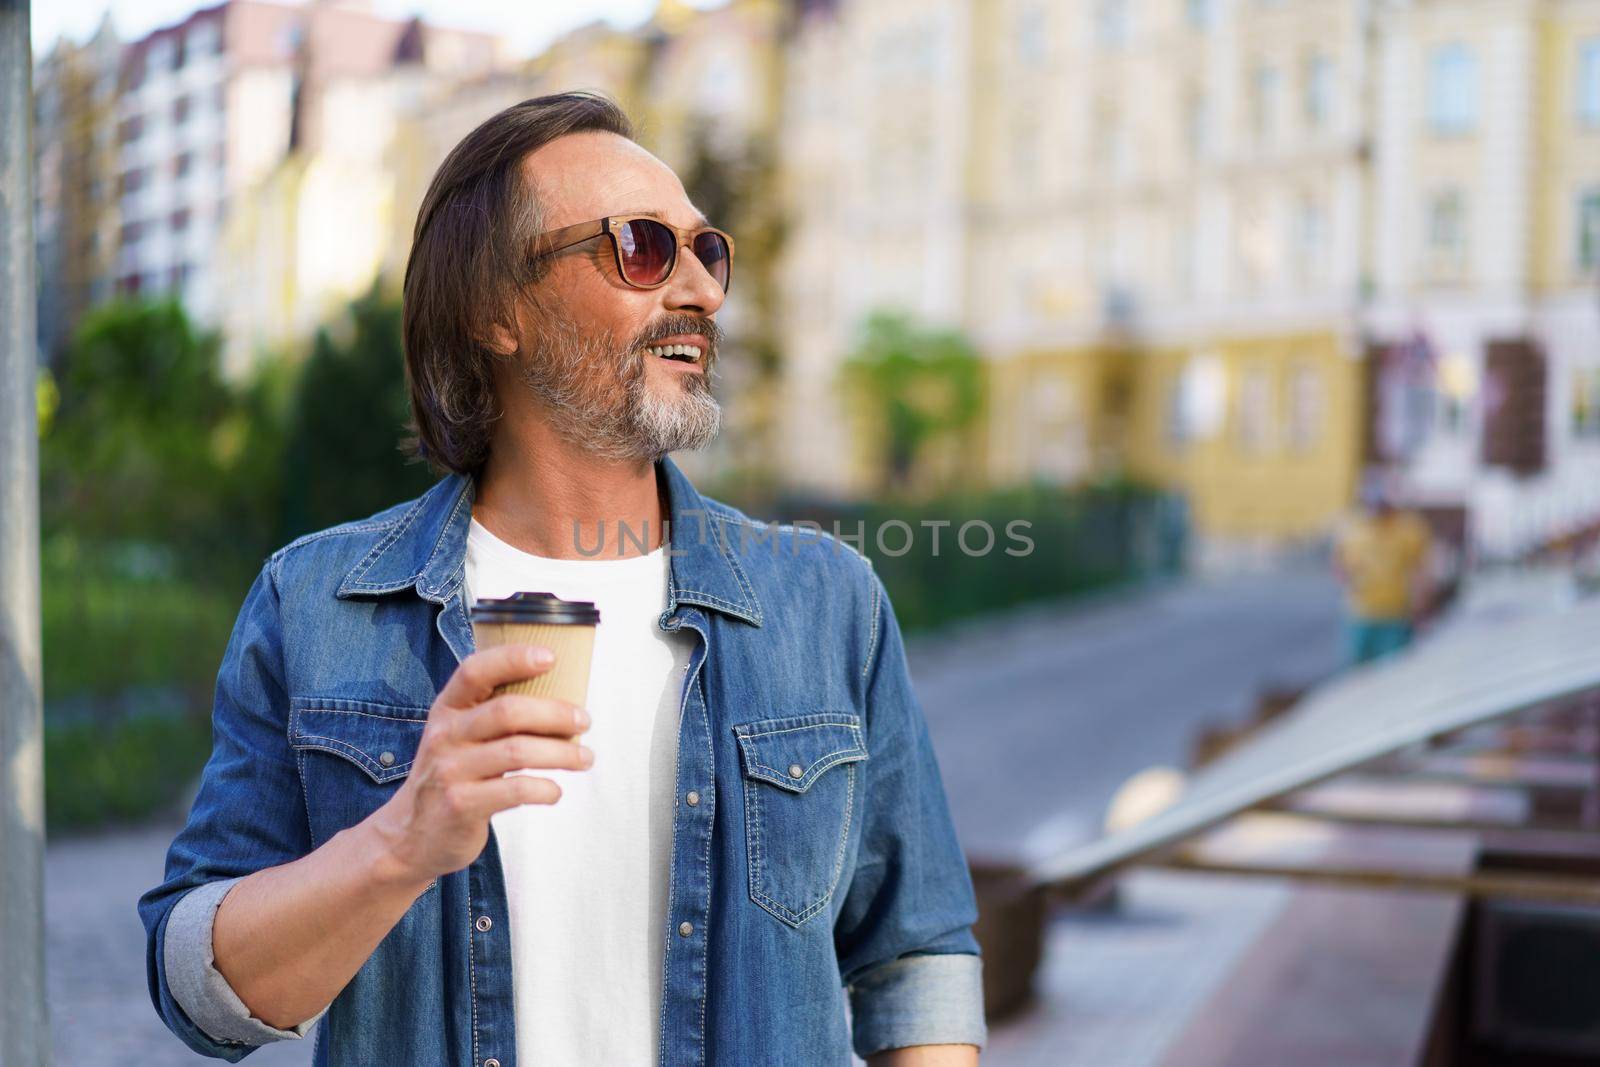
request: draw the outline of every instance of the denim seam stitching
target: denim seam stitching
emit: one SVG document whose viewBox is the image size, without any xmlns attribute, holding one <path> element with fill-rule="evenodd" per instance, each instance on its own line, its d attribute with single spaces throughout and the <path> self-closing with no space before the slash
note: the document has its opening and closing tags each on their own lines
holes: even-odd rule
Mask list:
<svg viewBox="0 0 1600 1067">
<path fill-rule="evenodd" d="M 818 535 L 849 550 L 856 558 L 871 568 L 871 560 L 844 539 L 819 528 L 800 527 L 793 524 L 766 522 L 732 514 L 725 514 L 725 520 L 739 525 L 757 529 L 773 528 L 779 531 L 795 534 L 803 530 L 809 535 Z"/>
<path fill-rule="evenodd" d="M 880 582 L 873 581 L 873 607 L 870 631 L 869 642 L 862 670 L 862 678 L 864 682 L 869 678 L 879 636 L 882 607 L 882 586 Z"/>
<path fill-rule="evenodd" d="M 477 948 L 477 941 L 472 935 L 472 899 L 469 879 L 467 893 L 464 894 L 468 927 L 469 965 L 469 979 L 471 990 L 472 1042 L 473 1050 L 473 1066 L 477 1067 L 479 1052 L 479 1028 L 475 973 L 475 959 Z"/>
<path fill-rule="evenodd" d="M 381 522 L 362 522 L 347 524 L 303 535 L 272 553 L 271 559 L 276 560 L 300 548 L 325 538 L 371 532 L 387 529 L 402 519 L 398 518 Z"/>
<path fill-rule="evenodd" d="M 311 820 L 311 807 L 306 779 L 305 764 L 305 749 L 296 751 L 296 758 L 306 816 L 308 839 L 312 845 L 314 851 L 317 846 L 314 829 Z"/>
<path fill-rule="evenodd" d="M 468 500 L 471 495 L 467 487 L 463 487 L 458 493 L 456 501 L 452 508 L 427 560 L 417 574 L 418 579 L 427 574 L 442 546 L 449 530 L 454 523 L 463 503 Z"/>
<path fill-rule="evenodd" d="M 855 780 L 855 767 L 850 765 L 847 774 L 847 795 L 843 823 L 830 882 L 823 896 L 798 912 L 783 904 L 761 888 L 764 877 L 764 854 L 761 849 L 762 824 L 759 784 L 752 791 L 752 778 L 745 779 L 747 841 L 754 841 L 750 868 L 750 890 L 753 901 L 791 926 L 799 927 L 829 904 L 836 890 L 843 863 L 853 811 L 853 799 Z"/>
<path fill-rule="evenodd" d="M 762 620 L 762 613 L 759 601 L 742 568 L 727 544 L 719 529 L 718 542 L 725 562 L 733 573 L 743 593 L 751 606 L 748 610 L 752 611 L 754 619 L 759 626 Z M 727 521 L 725 516 L 722 521 Z"/>
<path fill-rule="evenodd" d="M 859 720 L 852 715 L 848 720 L 842 721 L 835 719 L 823 719 L 794 726 L 761 731 L 749 731 L 735 726 L 735 731 L 741 739 L 746 739 L 809 730 L 824 726 L 832 726 L 849 729 L 854 733 L 859 734 Z M 760 723 L 742 724 L 748 726 L 760 725 Z"/>
<path fill-rule="evenodd" d="M 710 719 L 709 703 L 704 699 L 697 669 L 695 683 L 700 701 L 709 766 L 714 770 L 712 777 L 714 782 L 715 754 L 713 735 Z M 697 1036 L 698 1060 L 702 1065 L 705 1061 L 705 1020 L 708 996 L 705 987 L 705 968 L 703 968 L 699 1000 L 699 1031 Z M 708 893 L 711 882 L 711 835 L 708 831 L 703 835 L 705 843 L 702 852 L 703 883 Z M 702 931 L 709 952 L 709 928 Z M 703 636 L 709 654 L 709 637 Z M 712 803 L 716 802 L 714 785 L 712 791 Z M 708 817 L 714 815 L 714 811 L 708 810 Z M 709 925 L 703 921 L 704 927 Z"/>
<path fill-rule="evenodd" d="M 345 581 L 345 585 L 350 588 L 377 589 L 386 588 L 382 583 L 364 581 L 365 575 L 382 555 L 399 540 L 423 509 L 425 497 L 419 499 L 407 513 L 398 522 L 387 535 L 378 541 Z M 407 581 L 415 581 L 419 575 L 414 575 Z"/>
<path fill-rule="evenodd" d="M 868 758 L 865 750 L 858 747 L 839 750 L 822 757 L 811 765 L 800 778 L 796 779 L 784 772 L 753 759 L 754 767 L 747 777 L 771 781 L 766 775 L 753 773 L 756 770 L 764 771 L 775 779 L 772 784 L 781 786 L 793 786 L 793 791 L 805 792 L 820 775 L 835 766 L 845 763 L 859 762 Z"/>
<path fill-rule="evenodd" d="M 710 606 L 719 607 L 739 612 L 753 611 L 749 607 L 703 592 L 691 589 L 680 589 L 679 594 L 693 597 L 700 601 L 706 602 Z M 754 611 L 752 616 L 759 621 L 761 616 L 759 611 Z"/>
<path fill-rule="evenodd" d="M 404 716 L 394 716 L 348 708 L 329 707 L 323 702 L 315 702 L 298 707 L 295 711 L 317 711 L 331 714 L 350 715 L 419 724 L 426 724 L 426 718 L 415 718 Z M 400 706 L 391 706 L 396 710 L 400 710 Z M 428 709 L 418 709 L 424 711 Z"/>
<path fill-rule="evenodd" d="M 329 750 L 322 745 L 294 743 L 294 747 L 303 751 L 310 749 L 329 751 L 333 754 L 344 755 L 347 751 L 371 778 L 379 784 L 385 784 L 399 776 L 398 772 L 409 769 L 415 759 L 376 771 L 371 770 L 372 760 L 365 752 L 348 743 L 336 738 L 306 734 L 299 737 L 300 742 L 323 742 L 337 747 Z M 378 777 L 386 773 L 388 777 Z"/>
</svg>

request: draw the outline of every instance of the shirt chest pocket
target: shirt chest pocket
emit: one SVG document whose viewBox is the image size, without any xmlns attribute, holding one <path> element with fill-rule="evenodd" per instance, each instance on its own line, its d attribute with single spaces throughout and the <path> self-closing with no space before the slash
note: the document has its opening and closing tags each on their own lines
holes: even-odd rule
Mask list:
<svg viewBox="0 0 1600 1067">
<path fill-rule="evenodd" d="M 429 709 L 339 698 L 295 698 L 291 701 L 290 742 L 297 756 L 314 845 L 320 845 L 341 830 L 360 822 L 393 796 L 413 764 L 427 719 Z"/>
<path fill-rule="evenodd" d="M 798 926 L 826 907 L 840 878 L 856 802 L 858 763 L 867 759 L 859 716 L 845 713 L 821 713 L 804 716 L 763 720 L 734 726 L 743 768 L 749 887 L 752 900 L 789 925 Z"/>
</svg>

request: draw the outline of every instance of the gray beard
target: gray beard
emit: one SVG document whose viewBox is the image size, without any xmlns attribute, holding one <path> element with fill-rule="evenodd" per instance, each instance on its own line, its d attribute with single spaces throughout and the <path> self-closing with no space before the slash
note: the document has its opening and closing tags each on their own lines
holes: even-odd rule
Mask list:
<svg viewBox="0 0 1600 1067">
<path fill-rule="evenodd" d="M 670 452 L 703 448 L 715 438 L 720 428 L 721 410 L 710 389 L 711 358 L 707 358 L 702 373 L 673 374 L 675 382 L 657 390 L 650 387 L 645 361 L 658 358 L 639 348 L 620 350 L 610 333 L 583 336 L 563 315 L 548 315 L 539 350 L 531 356 L 519 354 L 516 358 L 518 379 L 543 402 L 553 428 L 562 439 L 601 459 L 655 461 Z"/>
</svg>

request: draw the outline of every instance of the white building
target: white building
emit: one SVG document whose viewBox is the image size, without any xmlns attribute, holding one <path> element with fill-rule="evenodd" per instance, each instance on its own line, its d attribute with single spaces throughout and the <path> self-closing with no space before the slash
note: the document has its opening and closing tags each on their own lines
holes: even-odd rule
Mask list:
<svg viewBox="0 0 1600 1067">
<path fill-rule="evenodd" d="M 1379 24 L 1380 58 L 1375 136 L 1374 296 L 1368 317 L 1376 363 L 1375 458 L 1396 467 L 1411 495 L 1435 506 L 1463 508 L 1478 551 L 1492 558 L 1518 555 L 1600 523 L 1600 65 L 1600 4 L 1587 0 L 1530 0 L 1495 4 L 1461 0 L 1406 0 L 1388 7 Z"/>
</svg>

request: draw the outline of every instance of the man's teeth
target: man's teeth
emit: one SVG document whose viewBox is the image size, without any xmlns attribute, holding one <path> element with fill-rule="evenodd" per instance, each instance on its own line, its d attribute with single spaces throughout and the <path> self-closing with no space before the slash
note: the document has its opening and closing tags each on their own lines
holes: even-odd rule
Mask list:
<svg viewBox="0 0 1600 1067">
<path fill-rule="evenodd" d="M 699 346 L 678 344 L 676 345 L 648 346 L 647 350 L 655 356 L 669 358 L 680 357 L 692 362 L 698 362 L 701 355 L 701 350 Z"/>
</svg>

